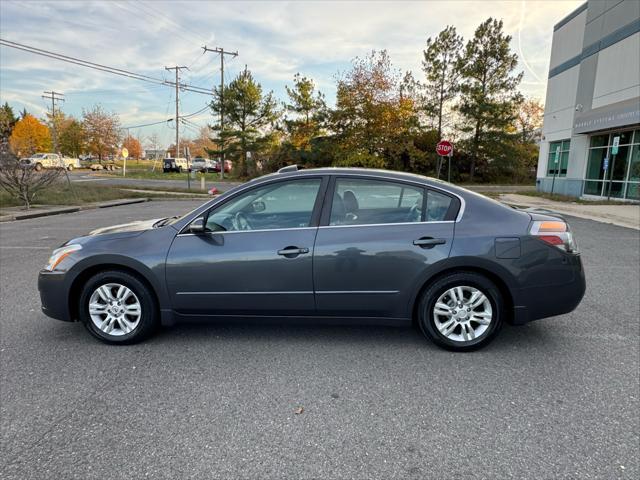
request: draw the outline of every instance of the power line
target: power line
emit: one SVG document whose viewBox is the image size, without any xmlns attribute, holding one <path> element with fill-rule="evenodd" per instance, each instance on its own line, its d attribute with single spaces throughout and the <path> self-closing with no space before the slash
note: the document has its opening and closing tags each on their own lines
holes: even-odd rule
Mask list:
<svg viewBox="0 0 640 480">
<path fill-rule="evenodd" d="M 192 117 L 197 115 L 201 113 L 210 108 L 209 104 L 208 106 L 207 104 L 206 106 L 199 110 L 190 114 L 181 116 L 183 119 Z"/>
<path fill-rule="evenodd" d="M 96 63 L 65 55 L 31 46 L 14 42 L 0 38 L 0 45 L 20 50 L 54 59 L 105 72 L 154 84 L 165 86 L 178 87 L 175 83 L 154 77 Z M 181 90 L 208 95 L 211 95 L 211 91 L 190 85 L 184 84 L 179 84 Z"/>
<path fill-rule="evenodd" d="M 174 120 L 173 118 L 169 118 L 166 120 L 149 123 L 136 125 L 121 127 L 124 129 L 132 129 L 139 128 L 156 125 L 163 124 L 165 124 L 169 122 L 173 122 Z"/>
<path fill-rule="evenodd" d="M 174 26 L 174 28 L 171 32 L 172 35 L 176 34 L 189 42 L 192 42 L 200 45 L 203 41 L 190 32 L 189 29 L 185 28 L 169 17 L 150 5 L 140 1 L 134 3 L 127 3 L 131 6 L 148 15 L 150 14 L 161 20 L 163 20 Z M 189 35 L 190 39 L 185 36 L 185 35 Z"/>
</svg>

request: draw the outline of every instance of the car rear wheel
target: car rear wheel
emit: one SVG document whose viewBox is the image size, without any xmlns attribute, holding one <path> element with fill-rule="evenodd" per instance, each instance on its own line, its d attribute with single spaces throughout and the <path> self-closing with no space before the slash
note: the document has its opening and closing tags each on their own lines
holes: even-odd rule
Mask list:
<svg viewBox="0 0 640 480">
<path fill-rule="evenodd" d="M 115 344 L 128 344 L 140 341 L 148 337 L 154 330 L 157 324 L 158 314 L 153 294 L 147 286 L 136 277 L 127 273 L 118 271 L 104 271 L 89 279 L 82 291 L 79 302 L 79 315 L 81 320 L 92 335 L 104 342 Z"/>
<path fill-rule="evenodd" d="M 74 168 L 73 165 L 68 165 L 67 168 L 68 171 L 73 171 Z"/>
<path fill-rule="evenodd" d="M 35 167 L 35 170 L 39 172 L 40 171 L 44 168 L 43 167 L 41 163 L 37 163 Z"/>
<path fill-rule="evenodd" d="M 420 302 L 418 315 L 419 325 L 424 334 L 438 345 L 449 350 L 460 351 L 476 350 L 488 344 L 497 334 L 502 324 L 503 301 L 501 292 L 486 276 L 470 272 L 457 272 L 438 279 L 425 291 Z"/>
</svg>

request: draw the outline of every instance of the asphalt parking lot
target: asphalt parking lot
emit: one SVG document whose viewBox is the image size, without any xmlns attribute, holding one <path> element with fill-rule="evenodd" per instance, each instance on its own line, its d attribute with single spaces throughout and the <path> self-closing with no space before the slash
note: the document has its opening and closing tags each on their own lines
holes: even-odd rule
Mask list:
<svg viewBox="0 0 640 480">
<path fill-rule="evenodd" d="M 366 327 L 223 325 L 184 325 L 166 329 L 144 344 L 116 348 L 98 343 L 79 325 L 48 319 L 41 313 L 35 278 L 52 250 L 69 238 L 95 228 L 131 220 L 173 215 L 191 209 L 196 203 L 180 201 L 154 202 L 143 204 L 0 224 L 0 382 L 1 442 L 0 477 L 9 479 L 52 478 L 357 478 L 639 478 L 640 232 L 580 219 L 570 220 L 583 254 L 589 288 L 582 303 L 574 313 L 518 327 L 506 327 L 488 348 L 471 354 L 456 354 L 437 349 L 413 329 Z"/>
</svg>

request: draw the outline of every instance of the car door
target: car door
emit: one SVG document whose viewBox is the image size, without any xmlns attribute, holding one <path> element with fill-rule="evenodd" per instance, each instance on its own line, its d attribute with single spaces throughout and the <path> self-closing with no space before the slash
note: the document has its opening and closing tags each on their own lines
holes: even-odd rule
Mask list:
<svg viewBox="0 0 640 480">
<path fill-rule="evenodd" d="M 422 280 L 429 266 L 448 257 L 454 236 L 454 220 L 459 204 L 458 198 L 433 190 L 428 190 L 421 185 L 388 180 L 344 176 L 332 180 L 318 233 L 314 251 L 314 281 L 316 292 L 316 305 L 319 314 L 360 317 L 408 318 L 411 314 L 410 302 L 417 283 Z"/>
<path fill-rule="evenodd" d="M 169 251 L 166 263 L 166 278 L 174 308 L 178 313 L 205 315 L 226 315 L 313 314 L 315 309 L 312 272 L 312 254 L 324 190 L 328 182 L 323 176 L 307 176 L 300 178 L 270 182 L 241 192 L 204 214 L 206 232 L 202 234 L 181 233 L 177 235 Z"/>
</svg>

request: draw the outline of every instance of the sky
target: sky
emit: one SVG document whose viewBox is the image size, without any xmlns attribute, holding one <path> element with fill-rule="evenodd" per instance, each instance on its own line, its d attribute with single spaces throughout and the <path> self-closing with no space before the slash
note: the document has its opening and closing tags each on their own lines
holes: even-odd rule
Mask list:
<svg viewBox="0 0 640 480">
<path fill-rule="evenodd" d="M 336 76 L 348 70 L 354 57 L 367 55 L 371 50 L 388 50 L 394 67 L 411 72 L 420 81 L 422 54 L 426 41 L 448 25 L 454 25 L 465 40 L 471 38 L 476 27 L 490 16 L 503 19 L 506 32 L 512 36 L 512 48 L 520 57 L 519 67 L 524 73 L 521 92 L 544 101 L 553 29 L 553 25 L 580 5 L 584 0 L 510 1 L 295 1 L 283 2 L 118 0 L 102 1 L 35 1 L 1 0 L 0 5 L 0 35 L 3 39 L 158 78 L 173 80 L 173 72 L 165 71 L 164 66 L 188 66 L 190 70 L 181 72 L 181 82 L 209 89 L 220 82 L 219 55 L 202 52 L 203 45 L 239 52 L 237 57 L 227 57 L 225 63 L 225 82 L 229 81 L 246 66 L 266 91 L 272 90 L 279 101 L 286 98 L 285 85 L 291 85 L 294 74 L 298 72 L 313 79 L 330 104 L 334 104 Z M 106 110 L 118 114 L 123 127 L 165 120 L 175 114 L 174 88 L 120 77 L 6 47 L 0 45 L 0 103 L 9 102 L 17 113 L 24 108 L 38 116 L 44 115 L 50 103 L 40 97 L 46 89 L 66 94 L 61 107 L 66 114 L 81 116 L 83 110 L 99 104 Z M 196 112 L 206 106 L 211 97 L 193 92 L 180 92 L 180 115 Z M 175 129 L 169 124 L 132 129 L 131 133 L 144 139 L 155 133 L 166 147 L 175 136 Z M 202 126 L 214 122 L 209 111 L 189 118 L 193 123 Z M 181 127 L 181 136 L 195 137 L 196 127 Z"/>
</svg>

